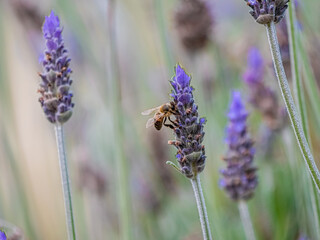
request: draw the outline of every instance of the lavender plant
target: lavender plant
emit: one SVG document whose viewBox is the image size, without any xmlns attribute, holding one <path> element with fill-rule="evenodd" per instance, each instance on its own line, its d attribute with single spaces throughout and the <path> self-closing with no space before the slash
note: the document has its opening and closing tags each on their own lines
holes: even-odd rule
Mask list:
<svg viewBox="0 0 320 240">
<path fill-rule="evenodd" d="M 258 23 L 265 25 L 275 70 L 276 74 L 282 94 L 292 125 L 297 141 L 306 164 L 314 183 L 320 192 L 320 174 L 315 162 L 305 135 L 300 115 L 295 105 L 283 66 L 275 26 L 284 16 L 285 10 L 287 9 L 289 0 L 245 0 L 251 9 L 250 13 Z"/>
<path fill-rule="evenodd" d="M 248 209 L 245 201 L 249 200 L 253 195 L 256 187 L 258 183 L 256 173 L 256 168 L 253 164 L 254 153 L 255 151 L 253 147 L 253 141 L 247 131 L 247 124 L 246 122 L 248 114 L 242 102 L 241 96 L 239 92 L 234 91 L 232 94 L 232 100 L 229 109 L 228 116 L 229 122 L 226 131 L 226 142 L 228 145 L 228 149 L 223 161 L 226 161 L 227 165 L 226 169 L 221 170 L 222 177 L 219 184 L 226 192 L 231 199 L 238 202 L 240 214 L 247 238 L 247 239 L 251 240 L 255 239 L 254 233 Z"/>
<path fill-rule="evenodd" d="M 54 125 L 55 129 L 58 151 L 61 177 L 63 190 L 66 217 L 68 234 L 68 240 L 76 239 L 71 196 L 70 182 L 68 173 L 68 169 L 65 150 L 63 128 L 63 124 L 69 120 L 72 114 L 72 110 L 74 106 L 72 99 L 73 95 L 70 89 L 72 82 L 70 78 L 71 68 L 68 66 L 71 60 L 68 56 L 62 37 L 62 30 L 58 16 L 56 16 L 53 10 L 50 15 L 46 17 L 43 26 L 43 33 L 46 43 L 46 48 L 44 52 L 44 56 L 40 61 L 43 67 L 43 72 L 38 75 L 42 78 L 38 92 L 41 94 L 39 101 L 47 119 Z"/>
<path fill-rule="evenodd" d="M 169 144 L 174 146 L 178 149 L 176 156 L 179 166 L 179 168 L 171 162 L 167 162 L 188 178 L 189 178 L 192 184 L 197 204 L 204 239 L 212 239 L 207 214 L 205 203 L 200 180 L 200 173 L 204 170 L 206 157 L 205 154 L 205 148 L 202 142 L 205 134 L 203 129 L 206 121 L 205 118 L 199 118 L 198 113 L 198 107 L 195 103 L 193 96 L 194 87 L 190 86 L 191 78 L 180 65 L 177 65 L 175 69 L 175 75 L 170 82 L 173 88 L 171 95 L 178 111 L 176 118 L 176 125 L 174 129 L 175 140 L 169 141 Z"/>
</svg>

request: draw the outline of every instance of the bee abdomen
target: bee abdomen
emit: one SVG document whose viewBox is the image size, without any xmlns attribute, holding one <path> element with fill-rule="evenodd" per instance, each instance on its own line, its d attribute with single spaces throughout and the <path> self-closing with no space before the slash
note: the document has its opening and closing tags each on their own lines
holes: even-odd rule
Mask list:
<svg viewBox="0 0 320 240">
<path fill-rule="evenodd" d="M 158 130 L 160 130 L 162 127 L 162 121 L 156 121 L 154 124 L 155 128 Z"/>
</svg>

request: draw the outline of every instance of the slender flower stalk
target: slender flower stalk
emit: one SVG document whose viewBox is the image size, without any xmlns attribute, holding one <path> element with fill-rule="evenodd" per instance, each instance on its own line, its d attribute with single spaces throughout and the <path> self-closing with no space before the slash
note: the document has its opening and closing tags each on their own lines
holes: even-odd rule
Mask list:
<svg viewBox="0 0 320 240">
<path fill-rule="evenodd" d="M 239 201 L 238 206 L 242 223 L 244 228 L 247 240 L 254 240 L 256 239 L 254 234 L 253 227 L 247 204 L 245 201 Z"/>
<path fill-rule="evenodd" d="M 307 116 L 303 88 L 301 79 L 301 75 L 299 71 L 299 66 L 297 48 L 297 36 L 295 24 L 296 24 L 294 20 L 296 20 L 295 13 L 295 6 L 294 2 L 288 3 L 289 9 L 288 7 L 287 24 L 288 34 L 290 50 L 290 60 L 292 72 L 292 77 L 294 89 L 293 90 L 294 96 L 298 105 L 298 110 L 300 114 L 302 123 L 303 129 L 307 137 L 306 137 L 310 144 L 309 137 L 309 133 Z"/>
<path fill-rule="evenodd" d="M 201 185 L 200 176 L 198 175 L 197 174 L 196 179 L 190 179 L 193 189 L 195 196 L 196 201 L 199 214 L 200 221 L 202 229 L 203 237 L 207 240 L 212 239 L 211 234 L 210 226 L 209 225 L 206 207 L 205 203 L 202 189 Z"/>
<path fill-rule="evenodd" d="M 45 56 L 40 60 L 43 66 L 43 72 L 38 75 L 42 78 L 38 92 L 41 94 L 39 101 L 44 112 L 47 118 L 55 127 L 59 161 L 64 200 L 67 227 L 69 240 L 76 240 L 76 234 L 73 213 L 70 184 L 64 143 L 63 124 L 70 119 L 74 105 L 72 101 L 73 93 L 69 90 L 72 83 L 70 77 L 71 69 L 68 67 L 71 60 L 68 56 L 62 37 L 62 29 L 60 26 L 60 20 L 52 11 L 50 15 L 46 17 L 43 27 L 43 32 L 46 43 L 46 49 L 44 53 Z"/>
<path fill-rule="evenodd" d="M 320 105 L 319 91 L 317 86 L 316 79 L 314 75 L 308 55 L 302 40 L 301 37 L 303 36 L 299 36 L 299 38 L 297 38 L 299 53 L 300 58 L 301 56 L 301 62 L 303 66 L 303 73 L 305 77 L 306 81 L 304 81 L 305 86 L 308 94 L 309 95 L 310 103 L 312 110 L 313 114 L 315 115 L 315 119 L 319 128 L 320 124 L 320 110 L 318 106 Z"/>
<path fill-rule="evenodd" d="M 205 154 L 205 148 L 203 144 L 202 145 L 204 134 L 203 128 L 206 120 L 198 117 L 198 107 L 195 103 L 193 96 L 193 92 L 194 88 L 190 86 L 191 77 L 187 74 L 181 66 L 177 65 L 175 69 L 175 75 L 170 82 L 173 88 L 171 95 L 173 97 L 173 101 L 177 109 L 175 115 L 176 119 L 172 126 L 176 139 L 168 142 L 170 145 L 174 145 L 178 150 L 176 155 L 179 167 L 171 162 L 167 162 L 176 168 L 181 173 L 191 180 L 199 213 L 199 216 L 203 234 L 203 238 L 206 240 L 212 240 L 206 208 L 204 196 L 202 191 L 199 174 L 204 170 L 206 157 Z"/>
<path fill-rule="evenodd" d="M 115 147 L 117 170 L 117 175 L 119 206 L 119 211 L 120 215 L 119 219 L 120 227 L 120 238 L 124 240 L 129 240 L 133 238 L 132 227 L 133 226 L 131 214 L 132 214 L 131 204 L 131 200 L 129 177 L 129 164 L 126 158 L 124 148 L 124 129 L 122 105 L 121 78 L 119 64 L 115 17 L 116 4 L 116 0 L 110 0 L 108 8 L 108 28 L 110 40 L 109 57 L 109 66 L 108 70 L 111 78 L 112 78 L 112 88 L 113 90 L 112 95 L 113 111 L 115 135 Z"/>
<path fill-rule="evenodd" d="M 165 19 L 166 19 L 166 15 L 164 10 L 164 6 L 165 2 L 160 0 L 154 0 L 154 8 L 156 20 L 157 27 L 160 35 L 160 38 L 164 54 L 165 59 L 168 69 L 170 69 L 174 63 L 174 58 L 172 53 L 173 53 L 170 41 L 169 40 L 167 30 L 168 28 Z"/>
<path fill-rule="evenodd" d="M 238 203 L 239 210 L 246 235 L 248 240 L 254 240 L 255 238 L 253 229 L 246 201 L 253 197 L 254 191 L 258 183 L 256 173 L 256 167 L 253 166 L 254 151 L 253 142 L 247 130 L 247 124 L 246 122 L 248 114 L 242 102 L 241 96 L 239 92 L 233 91 L 232 98 L 228 114 L 229 122 L 226 131 L 226 142 L 228 145 L 228 149 L 224 159 L 226 161 L 227 165 L 226 169 L 221 170 L 222 177 L 220 180 L 220 187 L 224 189 L 230 198 Z"/>
<path fill-rule="evenodd" d="M 289 0 L 271 0 L 267 2 L 258 0 L 245 0 L 248 6 L 253 10 L 249 12 L 255 18 L 257 22 L 266 26 L 267 34 L 275 70 L 281 91 L 295 135 L 300 149 L 310 174 L 319 193 L 320 190 L 320 174 L 316 165 L 305 135 L 299 114 L 295 105 L 284 69 L 282 61 L 275 27 L 275 23 L 278 23 L 283 18 L 286 8 L 287 10 Z M 259 21 L 257 20 L 263 16 L 264 21 Z"/>
<path fill-rule="evenodd" d="M 298 103 L 298 107 L 302 122 L 303 129 L 309 144 L 311 143 L 310 135 L 310 131 L 307 123 L 308 121 L 305 102 L 305 96 L 300 73 L 299 69 L 298 56 L 298 37 L 299 39 L 298 33 L 296 30 L 295 25 L 297 22 L 295 7 L 295 2 L 290 2 L 288 9 L 287 22 L 288 34 L 290 49 L 290 58 L 292 73 L 292 77 L 294 84 L 294 90 L 295 98 Z M 316 231 L 318 236 L 320 236 L 319 220 L 319 197 L 316 193 L 315 186 L 309 184 L 310 192 L 311 203 L 315 220 L 315 225 Z M 308 177 L 308 184 L 310 179 Z"/>
<path fill-rule="evenodd" d="M 293 128 L 295 134 L 297 139 L 298 144 L 309 171 L 316 186 L 317 186 L 318 192 L 320 191 L 320 174 L 315 162 L 307 141 L 298 112 L 295 105 L 287 79 L 285 73 L 281 58 L 276 32 L 274 21 L 266 25 L 267 33 L 275 69 L 282 95 L 286 105 L 287 109 Z"/>
<path fill-rule="evenodd" d="M 68 169 L 65 148 L 64 139 L 63 126 L 60 124 L 56 124 L 55 127 L 55 131 L 57 144 L 59 161 L 60 171 L 62 183 L 65 210 L 67 223 L 68 237 L 69 240 L 72 239 L 72 240 L 76 239 L 75 224 L 74 225 L 73 211 L 71 193 L 70 182 L 68 173 Z"/>
</svg>

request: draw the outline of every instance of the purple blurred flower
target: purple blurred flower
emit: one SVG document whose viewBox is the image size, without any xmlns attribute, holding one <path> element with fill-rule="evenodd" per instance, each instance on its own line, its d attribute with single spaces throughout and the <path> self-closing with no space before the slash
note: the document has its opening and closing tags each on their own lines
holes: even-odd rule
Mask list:
<svg viewBox="0 0 320 240">
<path fill-rule="evenodd" d="M 284 16 L 285 10 L 287 9 L 289 0 L 244 0 L 246 1 L 248 6 L 252 9 L 250 13 L 256 21 L 257 23 L 262 24 L 268 24 L 274 21 L 274 23 L 278 23 Z"/>
<path fill-rule="evenodd" d="M 0 231 L 0 240 L 7 240 L 7 236 L 6 235 L 1 229 Z"/>
<path fill-rule="evenodd" d="M 247 84 L 249 91 L 249 100 L 252 105 L 258 110 L 262 113 L 263 119 L 266 123 L 269 129 L 273 130 L 277 130 L 284 126 L 286 115 L 282 107 L 279 106 L 279 104 L 276 93 L 270 88 L 264 84 L 264 74 L 265 66 L 262 55 L 258 49 L 252 46 L 248 53 L 248 59 L 247 68 L 243 76 L 243 81 Z"/>
<path fill-rule="evenodd" d="M 209 1 L 205 0 L 179 0 L 177 8 L 174 18 L 177 32 L 181 42 L 184 48 L 190 53 L 194 53 L 200 50 L 205 48 L 208 43 L 210 39 L 210 35 L 214 24 L 214 17 L 212 5 Z"/>
<path fill-rule="evenodd" d="M 257 48 L 253 47 L 249 50 L 247 62 L 248 61 L 247 69 L 243 76 L 244 81 L 249 85 L 258 83 L 262 81 L 264 73 L 264 62 L 260 52 Z"/>
<path fill-rule="evenodd" d="M 180 65 L 177 65 L 175 69 L 176 73 L 170 82 L 173 88 L 171 95 L 179 113 L 176 117 L 176 122 L 177 126 L 173 129 L 177 140 L 169 141 L 169 144 L 174 145 L 178 150 L 176 157 L 181 168 L 181 172 L 188 178 L 194 178 L 198 173 L 202 172 L 205 166 L 205 148 L 202 144 L 204 133 L 203 129 L 206 119 L 198 117 L 198 106 L 194 103 L 193 94 L 193 89 L 190 85 L 191 78 Z"/>
<path fill-rule="evenodd" d="M 302 234 L 300 234 L 298 238 L 298 240 L 309 240 L 309 239 L 306 235 Z"/>
<path fill-rule="evenodd" d="M 226 142 L 228 145 L 228 150 L 224 158 L 227 164 L 226 169 L 222 169 L 220 173 L 224 176 L 220 180 L 220 187 L 225 190 L 231 199 L 236 200 L 246 200 L 252 197 L 258 182 L 256 174 L 256 169 L 253 165 L 254 151 L 253 142 L 247 131 L 247 125 L 246 121 L 248 116 L 248 113 L 245 108 L 241 99 L 241 96 L 239 92 L 234 91 L 232 94 L 232 100 L 229 109 L 228 115 L 229 122 L 226 131 Z"/>
<path fill-rule="evenodd" d="M 72 81 L 70 78 L 71 69 L 69 67 L 70 59 L 67 54 L 68 50 L 64 47 L 64 43 L 62 37 L 62 30 L 58 16 L 57 17 L 52 10 L 50 15 L 46 17 L 43 26 L 43 35 L 46 41 L 46 49 L 43 57 L 39 59 L 43 67 L 43 72 L 39 74 L 41 78 L 40 86 L 38 91 L 41 95 L 39 101 L 48 120 L 52 123 L 65 123 L 71 116 L 74 105 L 72 101 L 73 94 L 71 93 L 70 88 Z"/>
</svg>

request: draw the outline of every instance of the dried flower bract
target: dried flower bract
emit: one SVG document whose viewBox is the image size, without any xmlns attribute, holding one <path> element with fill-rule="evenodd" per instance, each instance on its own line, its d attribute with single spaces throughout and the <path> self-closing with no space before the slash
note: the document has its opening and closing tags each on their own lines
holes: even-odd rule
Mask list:
<svg viewBox="0 0 320 240">
<path fill-rule="evenodd" d="M 256 21 L 257 23 L 262 24 L 268 24 L 272 22 L 276 23 L 280 22 L 283 17 L 286 10 L 287 9 L 289 0 L 244 0 L 246 1 L 248 6 L 252 9 L 250 13 Z"/>
</svg>

